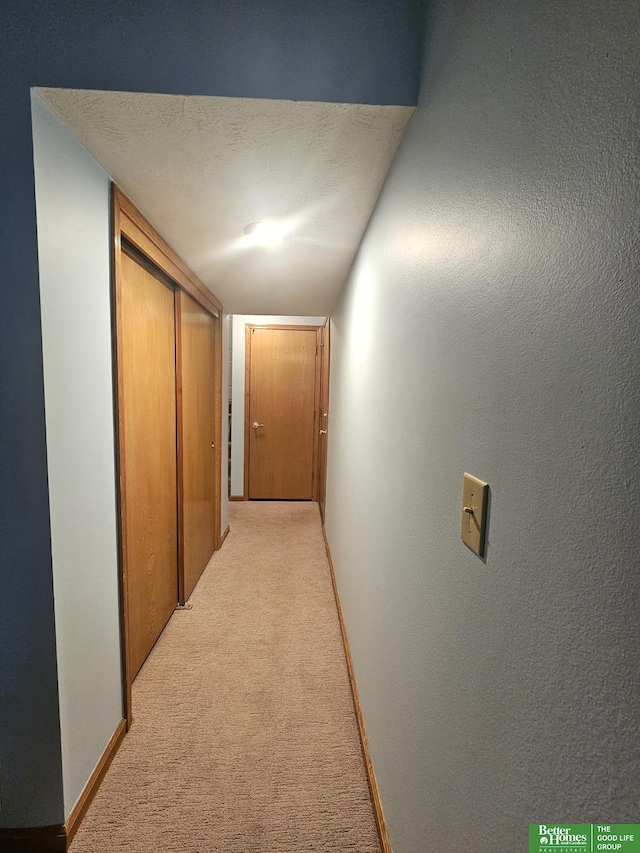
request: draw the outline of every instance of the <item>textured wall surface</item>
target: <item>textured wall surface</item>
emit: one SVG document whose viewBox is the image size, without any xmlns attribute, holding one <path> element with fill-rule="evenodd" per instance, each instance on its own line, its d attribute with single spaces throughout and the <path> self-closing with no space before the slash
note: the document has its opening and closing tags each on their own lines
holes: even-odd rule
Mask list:
<svg viewBox="0 0 640 853">
<path fill-rule="evenodd" d="M 65 816 L 69 814 L 122 717 L 120 635 L 119 621 L 110 299 L 109 176 L 38 96 L 33 96 L 34 159 L 36 184 L 51 529 Z"/>
<path fill-rule="evenodd" d="M 529 821 L 638 821 L 640 796 L 640 575 L 638 571 L 640 311 L 638 235 L 638 74 L 639 6 L 634 2 L 510 2 L 443 2 L 434 4 L 428 65 L 419 99 L 362 246 L 352 277 L 333 316 L 327 523 L 369 739 L 394 853 L 524 850 Z M 474 556 L 458 538 L 463 471 L 489 481 L 491 500 L 486 563 Z"/>
<path fill-rule="evenodd" d="M 309 316 L 245 315 L 234 315 L 231 319 L 233 324 L 232 343 L 232 363 L 231 367 L 232 385 L 232 412 L 231 471 L 231 495 L 240 496 L 244 494 L 244 447 L 245 377 L 245 351 L 246 347 L 245 328 L 246 324 L 293 325 L 323 325 L 326 317 Z"/>
<path fill-rule="evenodd" d="M 239 98 L 204 97 L 41 88 L 41 94 L 186 262 L 215 293 L 229 312 L 317 314 L 330 311 L 343 285 L 413 107 Z M 277 249 L 255 245 L 243 230 L 248 224 L 267 219 L 281 221 L 288 231 Z"/>
</svg>

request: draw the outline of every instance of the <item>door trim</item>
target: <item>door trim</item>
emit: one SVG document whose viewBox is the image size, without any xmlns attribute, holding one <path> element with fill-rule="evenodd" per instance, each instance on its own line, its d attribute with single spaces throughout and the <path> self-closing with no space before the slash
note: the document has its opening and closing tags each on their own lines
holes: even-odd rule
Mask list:
<svg viewBox="0 0 640 853">
<path fill-rule="evenodd" d="M 111 261 L 112 275 L 111 301 L 116 487 L 116 500 L 118 539 L 118 569 L 123 698 L 123 717 L 127 720 L 127 731 L 132 722 L 131 688 L 132 680 L 129 659 L 129 617 L 126 593 L 125 556 L 125 452 L 123 443 L 124 423 L 121 365 L 122 361 L 122 333 L 119 307 L 122 290 L 121 254 L 124 242 L 131 244 L 164 279 L 168 278 L 177 293 L 183 289 L 214 318 L 216 366 L 214 379 L 215 419 L 214 431 L 216 492 L 217 498 L 215 517 L 214 540 L 217 550 L 221 544 L 221 515 L 222 499 L 221 476 L 222 394 L 222 305 L 206 286 L 186 265 L 113 181 L 111 185 L 112 255 Z M 183 564 L 179 557 L 183 532 L 180 515 L 181 465 L 178 457 L 177 479 L 178 487 L 178 563 L 177 602 L 184 589 Z M 177 439 L 176 453 L 182 445 L 180 408 L 176 395 Z M 178 381 L 178 365 L 176 361 L 176 389 Z"/>
<path fill-rule="evenodd" d="M 176 404 L 176 459 L 177 501 L 178 557 L 177 561 L 178 571 L 177 596 L 179 605 L 185 605 L 185 582 L 184 561 L 185 557 L 184 540 L 184 471 L 183 448 L 184 444 L 182 394 L 183 377 L 182 358 L 182 330 L 181 326 L 182 310 L 182 300 L 180 291 L 176 289 L 174 301 L 175 333 L 175 364 Z"/>
<path fill-rule="evenodd" d="M 200 279 L 190 269 L 171 247 L 156 231 L 153 227 L 115 183 L 112 184 L 113 209 L 117 216 L 121 233 L 144 255 L 156 266 L 173 280 L 179 287 L 190 295 L 214 317 L 220 318 L 222 314 L 222 304 Z"/>
<path fill-rule="evenodd" d="M 312 501 L 318 501 L 318 449 L 320 405 L 320 387 L 322 344 L 322 334 L 323 326 L 314 325 L 276 324 L 245 324 L 244 422 L 244 494 L 240 496 L 233 496 L 232 500 L 249 500 L 249 457 L 250 425 L 249 421 L 250 405 L 251 349 L 251 331 L 255 329 L 282 330 L 315 331 L 316 335 L 315 384 L 314 391 L 314 426 L 312 472 Z"/>
<path fill-rule="evenodd" d="M 325 515 L 326 497 L 326 479 L 328 455 L 329 406 L 330 356 L 330 317 L 327 317 L 322 332 L 321 368 L 319 413 L 318 430 L 318 490 L 317 497 L 323 524 Z M 325 437 L 323 446 L 321 443 L 320 430 L 324 430 Z"/>
</svg>

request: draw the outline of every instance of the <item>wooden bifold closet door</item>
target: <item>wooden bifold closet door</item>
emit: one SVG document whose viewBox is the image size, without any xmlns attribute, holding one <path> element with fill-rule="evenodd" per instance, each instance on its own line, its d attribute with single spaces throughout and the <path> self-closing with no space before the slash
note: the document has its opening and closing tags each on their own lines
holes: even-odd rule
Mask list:
<svg viewBox="0 0 640 853">
<path fill-rule="evenodd" d="M 178 408 L 180 444 L 179 455 L 180 479 L 181 549 L 182 580 L 181 601 L 188 599 L 217 545 L 219 524 L 218 497 L 220 487 L 217 472 L 215 447 L 216 439 L 216 319 L 185 292 L 176 292 L 176 317 L 178 333 L 177 359 L 178 367 Z"/>
<path fill-rule="evenodd" d="M 214 551 L 220 546 L 222 388 L 221 303 L 119 189 L 112 184 L 113 256 L 114 366 L 117 378 L 116 393 L 121 624 L 124 713 L 129 727 L 132 720 L 131 685 L 178 604 L 186 602 Z"/>
<path fill-rule="evenodd" d="M 174 289 L 123 251 L 121 255 L 121 277 L 119 297 L 119 350 L 120 462 L 122 523 L 123 570 L 129 629 L 127 646 L 130 680 L 135 677 L 171 615 L 177 602 L 178 555 L 177 542 L 177 494 Z"/>
<path fill-rule="evenodd" d="M 135 251 L 125 246 L 121 253 L 118 304 L 121 505 L 124 593 L 126 598 L 128 673 L 132 682 L 179 602 L 188 599 L 219 542 L 219 477 L 217 462 L 217 338 L 219 321 Z"/>
</svg>

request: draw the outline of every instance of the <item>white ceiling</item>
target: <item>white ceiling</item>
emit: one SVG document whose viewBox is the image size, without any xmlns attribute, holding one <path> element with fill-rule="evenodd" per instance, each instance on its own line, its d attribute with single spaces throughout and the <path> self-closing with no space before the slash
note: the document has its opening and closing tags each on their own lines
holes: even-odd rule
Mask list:
<svg viewBox="0 0 640 853">
<path fill-rule="evenodd" d="M 345 280 L 412 109 L 408 107 L 151 94 L 40 88 L 39 92 L 192 269 L 219 298 L 229 313 L 328 315 Z M 276 249 L 251 246 L 242 231 L 247 224 L 267 218 L 286 219 L 292 232 Z"/>
</svg>

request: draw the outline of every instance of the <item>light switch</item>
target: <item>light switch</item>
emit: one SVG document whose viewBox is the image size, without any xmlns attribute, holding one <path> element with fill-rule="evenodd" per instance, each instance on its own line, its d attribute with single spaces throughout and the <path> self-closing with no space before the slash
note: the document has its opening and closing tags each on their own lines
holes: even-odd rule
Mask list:
<svg viewBox="0 0 640 853">
<path fill-rule="evenodd" d="M 485 540 L 486 510 L 488 491 L 488 485 L 470 474 L 465 473 L 463 479 L 462 509 L 460 534 L 463 541 L 476 553 L 481 557 L 484 557 Z"/>
</svg>

